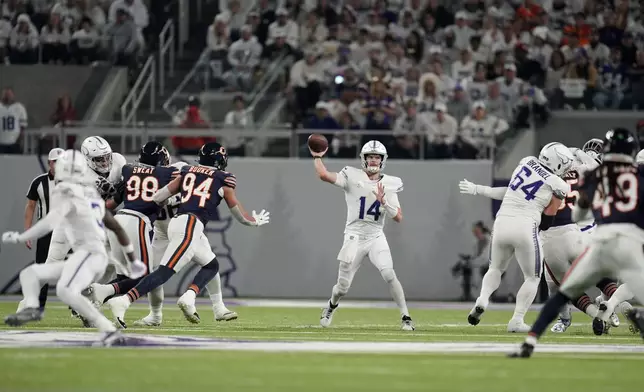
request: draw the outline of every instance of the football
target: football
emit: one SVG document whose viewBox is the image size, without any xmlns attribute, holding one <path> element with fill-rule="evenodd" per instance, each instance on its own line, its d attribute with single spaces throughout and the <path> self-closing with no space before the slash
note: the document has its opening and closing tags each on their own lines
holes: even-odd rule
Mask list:
<svg viewBox="0 0 644 392">
<path fill-rule="evenodd" d="M 308 145 L 312 151 L 317 152 L 321 152 L 325 151 L 328 147 L 328 142 L 324 135 L 318 134 L 311 134 L 308 139 Z"/>
</svg>

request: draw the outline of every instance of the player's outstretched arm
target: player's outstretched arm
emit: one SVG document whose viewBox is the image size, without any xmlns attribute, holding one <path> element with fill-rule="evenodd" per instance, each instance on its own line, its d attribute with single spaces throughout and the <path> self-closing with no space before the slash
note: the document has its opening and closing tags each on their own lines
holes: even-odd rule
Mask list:
<svg viewBox="0 0 644 392">
<path fill-rule="evenodd" d="M 154 202 L 162 206 L 166 201 L 168 199 L 179 192 L 183 176 L 180 175 L 175 178 L 167 185 L 155 193 L 153 197 Z"/>
<path fill-rule="evenodd" d="M 316 172 L 318 176 L 322 181 L 334 184 L 337 182 L 338 174 L 334 172 L 329 172 L 326 167 L 322 161 L 322 157 L 325 155 L 328 150 L 328 148 L 321 152 L 314 152 L 309 146 L 309 150 L 314 159 L 314 165 Z"/>
<path fill-rule="evenodd" d="M 494 188 L 487 186 L 475 184 L 471 182 L 466 179 L 459 182 L 460 193 L 465 194 L 477 195 L 481 195 L 497 200 L 502 200 L 504 196 L 507 191 L 507 187 L 494 187 Z"/>
<path fill-rule="evenodd" d="M 68 200 L 61 200 L 55 204 L 57 204 L 56 208 L 52 209 L 46 217 L 42 219 L 30 228 L 21 234 L 17 232 L 5 232 L 2 238 L 3 242 L 12 243 L 26 242 L 40 238 L 54 230 L 54 229 L 72 209 L 72 203 Z"/>
<path fill-rule="evenodd" d="M 227 186 L 221 188 L 223 194 L 222 196 L 235 219 L 242 224 L 248 226 L 260 226 L 269 223 L 269 217 L 270 213 L 263 210 L 259 213 L 253 211 L 252 214 L 248 214 L 236 197 L 235 189 Z"/>
</svg>

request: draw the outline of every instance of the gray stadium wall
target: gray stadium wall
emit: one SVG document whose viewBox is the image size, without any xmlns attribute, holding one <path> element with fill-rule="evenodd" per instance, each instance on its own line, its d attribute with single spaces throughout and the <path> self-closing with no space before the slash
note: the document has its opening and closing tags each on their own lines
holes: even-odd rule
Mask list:
<svg viewBox="0 0 644 392">
<path fill-rule="evenodd" d="M 220 220 L 209 223 L 207 229 L 211 244 L 220 261 L 226 296 L 290 298 L 327 298 L 336 280 L 338 266 L 336 257 L 342 242 L 346 207 L 342 191 L 317 179 L 311 160 L 265 159 L 230 159 L 229 169 L 238 177 L 238 197 L 248 211 L 264 208 L 271 212 L 271 224 L 260 228 L 245 227 L 234 221 L 224 205 L 220 208 Z M 392 161 L 387 164 L 387 173 L 402 177 L 405 188 L 400 197 L 404 213 L 403 223 L 387 222 L 385 230 L 392 252 L 396 271 L 410 299 L 450 300 L 460 297 L 460 285 L 451 275 L 451 267 L 458 259 L 458 253 L 471 253 L 474 243 L 470 228 L 473 222 L 481 220 L 491 223 L 491 204 L 488 198 L 459 195 L 458 181 L 465 178 L 480 184 L 490 184 L 492 179 L 492 163 L 487 161 L 420 162 Z M 3 189 L 0 219 L 2 231 L 22 229 L 26 191 L 32 178 L 43 172 L 41 158 L 34 156 L 1 156 L 0 160 Z M 0 254 L 0 289 L 7 293 L 19 293 L 19 282 L 12 282 L 22 268 L 34 259 L 34 253 L 21 245 L 3 245 Z M 348 296 L 357 299 L 390 299 L 388 289 L 375 268 L 365 259 Z M 166 284 L 166 295 L 172 296 L 183 292 L 196 270 L 187 268 Z M 358 165 L 357 161 L 328 161 L 330 170 L 339 170 L 346 165 Z M 519 274 L 505 282 L 514 287 L 521 279 Z"/>
</svg>

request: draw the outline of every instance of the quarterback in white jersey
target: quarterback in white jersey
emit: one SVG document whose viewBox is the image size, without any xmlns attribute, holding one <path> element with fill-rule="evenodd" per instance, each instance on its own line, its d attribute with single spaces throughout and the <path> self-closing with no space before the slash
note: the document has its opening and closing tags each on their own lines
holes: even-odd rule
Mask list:
<svg viewBox="0 0 644 392">
<path fill-rule="evenodd" d="M 507 189 L 501 188 L 498 193 L 503 195 L 502 203 L 495 220 L 492 239 L 490 267 L 483 279 L 480 295 L 477 299 L 476 304 L 468 316 L 468 322 L 473 325 L 480 323 L 480 318 L 488 305 L 491 294 L 499 288 L 502 273 L 507 269 L 510 258 L 514 254 L 524 275 L 524 282 L 518 293 L 514 314 L 508 325 L 507 332 L 527 332 L 530 328 L 524 321 L 524 316 L 535 297 L 543 269 L 543 251 L 538 229 L 547 229 L 553 222 L 558 209 L 570 191 L 570 186 L 561 178 L 571 167 L 574 157 L 568 148 L 559 143 L 550 143 L 541 150 L 538 158 L 530 156 L 522 159 L 513 173 L 511 182 Z"/>
<path fill-rule="evenodd" d="M 0 146 L 9 149 L 1 153 L 19 153 L 21 150 L 16 150 L 18 141 L 22 130 L 27 127 L 27 113 L 25 107 L 20 103 L 14 101 L 14 95 L 12 89 L 7 88 L 3 90 L 2 99 L 0 102 Z"/>
<path fill-rule="evenodd" d="M 3 233 L 2 240 L 6 243 L 17 243 L 39 238 L 56 228 L 61 229 L 74 251 L 67 262 L 56 262 L 30 265 L 19 274 L 24 297 L 25 306 L 21 311 L 6 318 L 5 323 L 12 326 L 18 326 L 28 322 L 40 320 L 42 316 L 39 306 L 38 297 L 42 284 L 56 284 L 58 297 L 104 333 L 103 344 L 110 345 L 118 335 L 114 325 L 97 310 L 81 293 L 92 281 L 103 274 L 108 264 L 108 258 L 105 247 L 106 234 L 105 226 L 117 234 L 130 263 L 128 267 L 131 276 L 140 276 L 145 272 L 146 266 L 134 257 L 133 248 L 123 230 L 110 213 L 106 211 L 104 203 L 93 186 L 95 182 L 86 174 L 90 171 L 79 151 L 69 150 L 56 163 L 55 177 L 57 184 L 51 194 L 54 207 L 46 217 L 24 233 L 10 232 Z"/>
<path fill-rule="evenodd" d="M 346 167 L 339 173 L 329 172 L 321 160 L 326 151 L 318 153 L 311 150 L 317 174 L 321 180 L 332 184 L 344 190 L 347 207 L 347 219 L 344 234 L 344 243 L 338 255 L 340 263 L 337 283 L 333 288 L 329 303 L 322 313 L 320 323 L 324 328 L 329 326 L 340 299 L 347 294 L 353 279 L 365 256 L 369 256 L 370 261 L 380 272 L 384 280 L 389 284 L 392 295 L 401 313 L 403 330 L 414 331 L 414 326 L 408 311 L 403 289 L 394 271 L 390 249 L 383 231 L 385 221 L 388 216 L 398 222 L 402 222 L 402 212 L 397 194 L 403 190 L 403 184 L 400 178 L 383 174 L 387 156 L 386 146 L 377 141 L 370 141 L 362 147 L 360 155 L 362 168 Z"/>
</svg>

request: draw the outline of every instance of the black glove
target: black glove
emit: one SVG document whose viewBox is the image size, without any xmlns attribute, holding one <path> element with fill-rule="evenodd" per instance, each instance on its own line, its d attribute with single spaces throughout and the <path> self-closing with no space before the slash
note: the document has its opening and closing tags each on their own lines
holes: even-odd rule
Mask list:
<svg viewBox="0 0 644 392">
<path fill-rule="evenodd" d="M 116 194 L 116 187 L 105 178 L 99 177 L 96 181 L 97 190 L 103 199 L 106 200 L 112 197 Z"/>
</svg>

